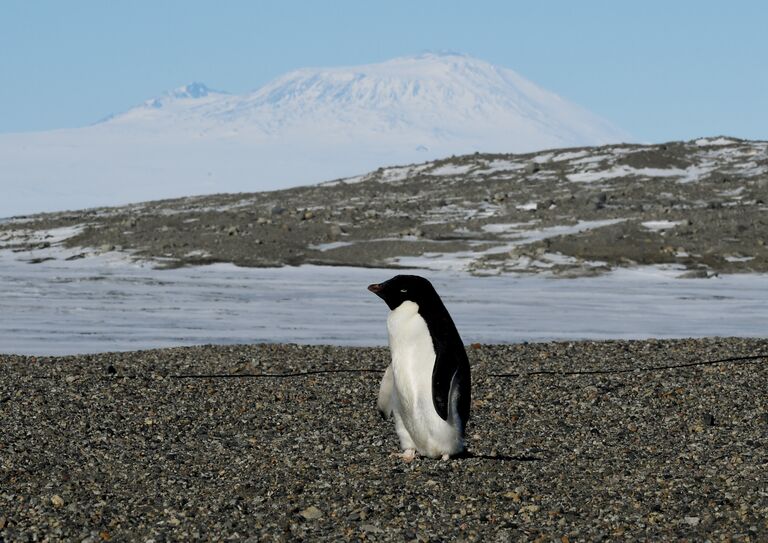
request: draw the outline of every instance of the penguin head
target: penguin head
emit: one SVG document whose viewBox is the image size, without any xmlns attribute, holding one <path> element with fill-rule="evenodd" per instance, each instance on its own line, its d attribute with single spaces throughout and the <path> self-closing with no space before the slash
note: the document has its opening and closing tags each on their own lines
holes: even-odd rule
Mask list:
<svg viewBox="0 0 768 543">
<path fill-rule="evenodd" d="M 390 309 L 393 310 L 400 306 L 404 301 L 410 301 L 415 303 L 420 306 L 435 300 L 439 301 L 439 297 L 431 283 L 426 279 L 422 277 L 413 275 L 398 275 L 382 283 L 369 285 L 367 289 L 374 293 L 385 301 Z"/>
</svg>

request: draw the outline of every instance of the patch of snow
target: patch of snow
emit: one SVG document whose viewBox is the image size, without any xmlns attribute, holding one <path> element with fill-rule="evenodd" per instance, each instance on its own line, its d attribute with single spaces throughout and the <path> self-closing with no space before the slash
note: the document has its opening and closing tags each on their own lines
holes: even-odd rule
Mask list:
<svg viewBox="0 0 768 543">
<path fill-rule="evenodd" d="M 716 168 L 715 164 L 710 163 L 708 164 L 703 164 L 696 166 L 691 166 L 686 169 L 684 175 L 677 181 L 680 183 L 687 183 L 696 182 L 708 175 Z"/>
<path fill-rule="evenodd" d="M 308 246 L 309 249 L 316 250 L 323 252 L 343 247 L 350 246 L 355 244 L 355 242 L 341 241 L 336 241 L 334 242 L 330 242 Z"/>
<path fill-rule="evenodd" d="M 495 159 L 490 161 L 484 166 L 480 168 L 474 173 L 493 174 L 498 172 L 515 171 L 521 170 L 525 168 L 525 164 L 520 162 L 500 159 Z"/>
<path fill-rule="evenodd" d="M 694 143 L 698 146 L 716 146 L 729 145 L 734 144 L 739 142 L 729 138 L 722 137 L 717 138 L 703 138 L 697 139 Z"/>
<path fill-rule="evenodd" d="M 582 158 L 583 157 L 587 157 L 591 152 L 584 150 L 582 151 L 570 152 L 560 153 L 556 155 L 552 158 L 552 162 L 571 161 Z"/>
<path fill-rule="evenodd" d="M 86 227 L 85 223 L 73 226 L 39 230 L 17 229 L 0 233 L 0 250 L 26 245 L 33 248 L 16 253 L 20 255 L 26 255 L 26 259 L 30 260 L 44 258 L 56 258 L 55 253 L 67 253 L 64 258 L 74 255 L 73 250 L 64 250 L 61 246 L 65 241 L 80 234 Z"/>
<path fill-rule="evenodd" d="M 486 248 L 448 253 L 431 252 L 416 256 L 402 256 L 389 259 L 387 263 L 409 267 L 448 271 L 465 271 L 469 269 L 474 261 L 485 256 L 508 253 L 517 247 L 557 236 L 570 235 L 623 222 L 627 219 L 605 219 L 607 220 L 579 221 L 573 225 L 562 225 L 537 229 L 515 231 L 510 229 L 501 236 L 506 240 L 502 243 L 496 243 L 480 240 L 474 242 L 475 246 Z"/>
<path fill-rule="evenodd" d="M 657 177 L 672 178 L 677 176 L 679 183 L 687 183 L 697 181 L 711 172 L 714 168 L 712 165 L 691 166 L 685 169 L 675 168 L 633 168 L 625 165 L 621 165 L 608 170 L 585 171 L 567 175 L 568 180 L 573 182 L 590 183 L 610 179 L 629 176 L 648 177 L 652 178 Z"/>
<path fill-rule="evenodd" d="M 530 202 L 528 203 L 514 206 L 519 210 L 528 211 L 536 210 L 538 207 L 538 203 L 534 202 Z"/>
<path fill-rule="evenodd" d="M 752 260 L 756 257 L 750 256 L 743 256 L 739 257 L 735 256 L 727 256 L 726 255 L 725 260 L 731 263 L 747 262 Z"/>
<path fill-rule="evenodd" d="M 530 226 L 540 221 L 536 220 L 520 223 L 496 223 L 486 224 L 482 226 L 482 230 L 489 233 L 499 233 L 520 232 L 521 227 Z M 469 232 L 465 229 L 462 229 L 466 232 Z"/>
<path fill-rule="evenodd" d="M 621 223 L 627 220 L 623 218 L 617 219 L 610 219 L 587 221 L 580 220 L 575 225 L 561 225 L 543 228 L 538 230 L 532 230 L 521 232 L 521 237 L 517 239 L 515 245 L 528 244 L 550 238 L 555 237 L 576 234 L 590 230 Z"/>
<path fill-rule="evenodd" d="M 741 195 L 745 190 L 745 186 L 742 186 L 731 190 L 721 191 L 719 194 L 724 197 L 737 197 Z"/>
<path fill-rule="evenodd" d="M 554 153 L 543 153 L 545 154 L 540 154 L 533 158 L 532 162 L 539 164 L 542 164 L 547 163 L 552 161 L 554 156 L 555 156 Z"/>
<path fill-rule="evenodd" d="M 687 221 L 678 221 L 660 220 L 655 221 L 651 221 L 641 222 L 642 226 L 649 230 L 656 232 L 665 230 L 670 229 L 685 223 Z"/>
<path fill-rule="evenodd" d="M 612 155 L 597 155 L 593 156 L 587 156 L 587 157 L 571 161 L 571 164 L 577 166 L 586 165 L 590 165 L 608 160 L 613 160 L 615 157 Z"/>
<path fill-rule="evenodd" d="M 478 165 L 472 163 L 468 164 L 455 164 L 449 163 L 427 171 L 425 173 L 432 176 L 458 176 L 465 175 Z"/>
</svg>

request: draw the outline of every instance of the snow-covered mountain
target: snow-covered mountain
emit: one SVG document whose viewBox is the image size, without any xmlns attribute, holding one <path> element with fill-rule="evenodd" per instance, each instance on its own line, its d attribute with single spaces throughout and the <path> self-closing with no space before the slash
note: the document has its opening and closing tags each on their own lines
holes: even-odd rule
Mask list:
<svg viewBox="0 0 768 543">
<path fill-rule="evenodd" d="M 187 85 L 89 127 L 36 133 L 0 135 L 1 181 L 0 216 L 70 208 L 81 208 L 196 194 L 268 190 L 350 176 L 388 165 L 425 161 L 445 156 L 475 152 L 524 152 L 542 149 L 621 142 L 630 138 L 604 120 L 508 70 L 462 54 L 424 54 L 366 66 L 295 70 L 250 93 L 238 96 L 210 89 L 200 82 Z"/>
</svg>

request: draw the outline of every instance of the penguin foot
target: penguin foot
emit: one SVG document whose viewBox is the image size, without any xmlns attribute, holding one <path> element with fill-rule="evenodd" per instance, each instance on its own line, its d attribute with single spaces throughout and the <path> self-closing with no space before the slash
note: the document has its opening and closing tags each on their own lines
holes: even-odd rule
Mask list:
<svg viewBox="0 0 768 543">
<path fill-rule="evenodd" d="M 448 454 L 443 454 L 441 460 L 444 461 L 448 461 L 450 459 L 450 455 Z"/>
<path fill-rule="evenodd" d="M 402 459 L 405 463 L 411 463 L 416 457 L 416 453 L 415 449 L 407 449 L 401 453 L 393 453 L 389 456 L 398 457 Z"/>
</svg>

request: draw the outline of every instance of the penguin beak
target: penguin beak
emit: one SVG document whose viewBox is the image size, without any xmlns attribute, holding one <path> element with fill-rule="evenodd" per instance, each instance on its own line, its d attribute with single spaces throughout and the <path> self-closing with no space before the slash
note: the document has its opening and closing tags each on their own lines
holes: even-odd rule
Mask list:
<svg viewBox="0 0 768 543">
<path fill-rule="evenodd" d="M 367 287 L 369 291 L 373 292 L 375 294 L 380 296 L 382 294 L 380 294 L 384 289 L 384 287 L 380 284 L 372 284 Z"/>
</svg>

